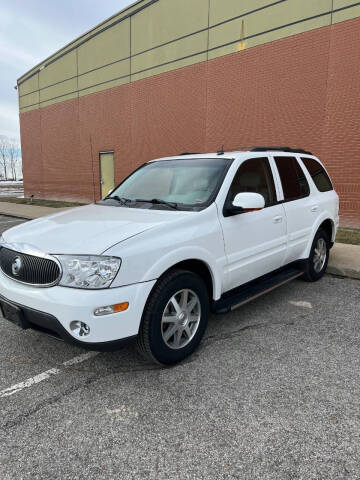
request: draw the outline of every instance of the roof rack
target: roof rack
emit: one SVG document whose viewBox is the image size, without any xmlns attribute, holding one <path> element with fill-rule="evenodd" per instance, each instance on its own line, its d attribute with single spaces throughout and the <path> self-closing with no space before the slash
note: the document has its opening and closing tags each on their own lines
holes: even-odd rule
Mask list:
<svg viewBox="0 0 360 480">
<path fill-rule="evenodd" d="M 198 155 L 202 153 L 196 152 L 183 152 L 179 154 L 179 156 L 194 155 Z"/>
<path fill-rule="evenodd" d="M 278 147 L 270 146 L 256 146 L 251 149 L 252 152 L 257 152 L 276 151 L 280 151 L 292 153 L 300 153 L 305 154 L 312 155 L 312 153 L 308 151 L 301 149 L 295 149 L 290 147 L 282 146 L 283 147 L 276 146 Z"/>
</svg>

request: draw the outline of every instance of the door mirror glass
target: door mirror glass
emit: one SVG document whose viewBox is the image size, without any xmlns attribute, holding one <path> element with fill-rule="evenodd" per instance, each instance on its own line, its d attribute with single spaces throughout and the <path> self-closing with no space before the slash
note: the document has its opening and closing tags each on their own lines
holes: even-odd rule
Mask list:
<svg viewBox="0 0 360 480">
<path fill-rule="evenodd" d="M 233 207 L 238 210 L 244 212 L 249 212 L 263 209 L 265 206 L 265 201 L 264 197 L 260 194 L 252 192 L 241 192 L 236 195 L 232 203 Z"/>
</svg>

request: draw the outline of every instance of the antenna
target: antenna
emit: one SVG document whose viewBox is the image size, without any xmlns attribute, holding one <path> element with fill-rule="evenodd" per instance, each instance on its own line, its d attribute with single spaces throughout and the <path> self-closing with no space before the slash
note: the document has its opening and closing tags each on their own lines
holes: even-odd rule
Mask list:
<svg viewBox="0 0 360 480">
<path fill-rule="evenodd" d="M 221 149 L 217 151 L 217 155 L 224 155 L 225 151 L 224 150 L 224 145 L 222 145 Z"/>
</svg>

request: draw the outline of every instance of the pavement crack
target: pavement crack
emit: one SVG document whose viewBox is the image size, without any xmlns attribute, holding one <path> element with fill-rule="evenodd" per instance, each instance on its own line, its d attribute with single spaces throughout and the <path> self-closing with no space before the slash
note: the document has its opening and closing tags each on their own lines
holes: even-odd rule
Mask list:
<svg viewBox="0 0 360 480">
<path fill-rule="evenodd" d="M 205 338 L 203 343 L 206 345 L 210 345 L 216 342 L 223 340 L 227 340 L 238 336 L 242 334 L 246 330 L 266 328 L 270 327 L 279 326 L 292 326 L 296 323 L 293 321 L 288 322 L 270 323 L 261 323 L 252 325 L 248 325 L 232 331 L 226 332 L 222 334 L 218 335 L 210 335 Z"/>
<path fill-rule="evenodd" d="M 46 407 L 51 406 L 62 400 L 62 399 L 83 388 L 88 386 L 102 377 L 97 376 L 93 376 L 84 381 L 81 385 L 75 385 L 52 397 L 45 399 L 40 402 L 33 408 L 2 424 L 0 428 L 2 431 L 6 432 L 22 424 L 31 417 Z"/>
</svg>

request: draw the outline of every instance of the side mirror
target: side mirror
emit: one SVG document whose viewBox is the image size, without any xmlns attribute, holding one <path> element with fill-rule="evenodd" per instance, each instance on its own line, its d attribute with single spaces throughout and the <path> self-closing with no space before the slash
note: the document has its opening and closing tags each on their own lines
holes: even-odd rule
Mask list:
<svg viewBox="0 0 360 480">
<path fill-rule="evenodd" d="M 249 192 L 243 192 L 236 195 L 231 206 L 227 210 L 228 215 L 235 215 L 241 213 L 251 212 L 263 209 L 265 206 L 265 200 L 263 196 L 257 193 Z"/>
</svg>

